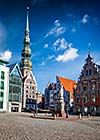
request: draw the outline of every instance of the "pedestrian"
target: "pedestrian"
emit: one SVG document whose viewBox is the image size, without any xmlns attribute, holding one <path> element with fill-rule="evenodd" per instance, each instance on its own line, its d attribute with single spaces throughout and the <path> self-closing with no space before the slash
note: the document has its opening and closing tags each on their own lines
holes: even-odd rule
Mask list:
<svg viewBox="0 0 100 140">
<path fill-rule="evenodd" d="M 33 117 L 36 117 L 35 110 L 33 108 L 32 111 L 31 111 L 33 115 Z"/>
<path fill-rule="evenodd" d="M 87 116 L 89 119 L 91 115 L 90 110 L 87 114 Z"/>
<path fill-rule="evenodd" d="M 81 116 L 80 108 L 78 108 L 78 118 L 81 119 L 82 115 Z"/>
</svg>

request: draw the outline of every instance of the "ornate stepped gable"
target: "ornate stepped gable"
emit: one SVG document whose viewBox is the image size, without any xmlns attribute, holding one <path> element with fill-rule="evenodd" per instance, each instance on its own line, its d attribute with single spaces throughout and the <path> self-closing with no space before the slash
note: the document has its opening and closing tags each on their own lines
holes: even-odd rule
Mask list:
<svg viewBox="0 0 100 140">
<path fill-rule="evenodd" d="M 93 59 L 90 54 L 89 52 L 87 59 L 86 57 L 86 63 L 84 65 L 78 81 L 77 84 L 77 86 L 75 94 L 75 103 L 76 111 L 80 106 L 81 111 L 85 110 L 86 108 L 87 112 L 91 112 L 92 113 L 94 109 L 94 113 L 96 114 L 96 113 L 100 114 L 100 66 L 95 63 L 94 63 Z"/>
</svg>

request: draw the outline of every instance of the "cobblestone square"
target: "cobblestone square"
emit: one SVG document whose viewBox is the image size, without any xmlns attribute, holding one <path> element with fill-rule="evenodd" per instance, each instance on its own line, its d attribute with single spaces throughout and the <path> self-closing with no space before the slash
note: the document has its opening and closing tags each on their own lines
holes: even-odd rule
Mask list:
<svg viewBox="0 0 100 140">
<path fill-rule="evenodd" d="M 69 121 L 65 120 L 57 120 L 41 119 L 31 118 L 31 114 L 25 113 L 4 113 L 0 113 L 0 140 L 100 140 L 100 117 L 92 117 L 89 119 Z"/>
</svg>

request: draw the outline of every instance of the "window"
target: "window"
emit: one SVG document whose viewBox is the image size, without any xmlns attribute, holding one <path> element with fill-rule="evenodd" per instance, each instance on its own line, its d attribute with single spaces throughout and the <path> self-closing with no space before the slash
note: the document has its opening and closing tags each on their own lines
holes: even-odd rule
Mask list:
<svg viewBox="0 0 100 140">
<path fill-rule="evenodd" d="M 53 99 L 53 96 L 49 97 L 52 99 Z"/>
<path fill-rule="evenodd" d="M 26 93 L 28 93 L 28 90 L 26 90 Z"/>
<path fill-rule="evenodd" d="M 92 102 L 95 102 L 96 98 L 95 100 L 95 96 L 92 97 Z"/>
<path fill-rule="evenodd" d="M 16 95 L 14 94 L 12 94 L 12 101 L 16 101 Z"/>
<path fill-rule="evenodd" d="M 86 70 L 86 76 L 88 76 L 88 70 Z"/>
<path fill-rule="evenodd" d="M 4 81 L 1 81 L 0 84 L 0 88 L 3 89 L 4 89 Z"/>
<path fill-rule="evenodd" d="M 33 105 L 29 105 L 30 109 L 32 106 Z"/>
<path fill-rule="evenodd" d="M 87 101 L 87 97 L 83 97 L 83 102 L 86 103 Z"/>
<path fill-rule="evenodd" d="M 19 101 L 19 96 L 17 94 L 16 97 L 15 101 Z"/>
<path fill-rule="evenodd" d="M 96 107 L 94 106 L 92 106 L 91 109 L 92 113 L 94 110 L 96 113 Z"/>
<path fill-rule="evenodd" d="M 5 74 L 2 70 L 1 72 L 1 79 L 4 79 L 5 75 Z"/>
<path fill-rule="evenodd" d="M 79 92 L 80 90 L 80 85 L 78 88 Z"/>
<path fill-rule="evenodd" d="M 85 87 L 84 85 L 83 90 L 86 91 L 86 86 Z"/>
<path fill-rule="evenodd" d="M 3 109 L 3 101 L 0 101 L 0 109 Z"/>
<path fill-rule="evenodd" d="M 92 70 L 90 68 L 89 73 L 89 75 L 92 75 Z"/>
<path fill-rule="evenodd" d="M 19 73 L 17 67 L 16 67 L 13 72 L 13 75 L 19 77 Z"/>
<path fill-rule="evenodd" d="M 3 97 L 4 95 L 4 93 L 2 92 L 0 92 L 0 97 Z"/>
<path fill-rule="evenodd" d="M 28 98 L 28 95 L 26 95 L 26 98 Z"/>
<path fill-rule="evenodd" d="M 26 103 L 29 103 L 29 99 L 28 100 L 27 98 Z"/>
<path fill-rule="evenodd" d="M 96 84 L 92 85 L 92 90 L 94 91 L 96 86 L 94 85 Z"/>
<path fill-rule="evenodd" d="M 31 98 L 30 102 L 32 103 L 33 101 Z"/>
<path fill-rule="evenodd" d="M 76 103 L 79 103 L 80 102 L 80 98 L 76 98 Z"/>
</svg>

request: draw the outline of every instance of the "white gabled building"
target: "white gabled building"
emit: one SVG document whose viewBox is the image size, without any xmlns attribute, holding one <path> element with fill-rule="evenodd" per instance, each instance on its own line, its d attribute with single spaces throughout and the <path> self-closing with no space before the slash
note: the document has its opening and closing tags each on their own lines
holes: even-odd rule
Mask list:
<svg viewBox="0 0 100 140">
<path fill-rule="evenodd" d="M 6 112 L 8 109 L 7 105 L 8 107 L 8 102 L 9 88 L 9 69 L 10 68 L 6 67 L 7 62 L 3 60 L 0 59 L 0 112 Z"/>
</svg>

